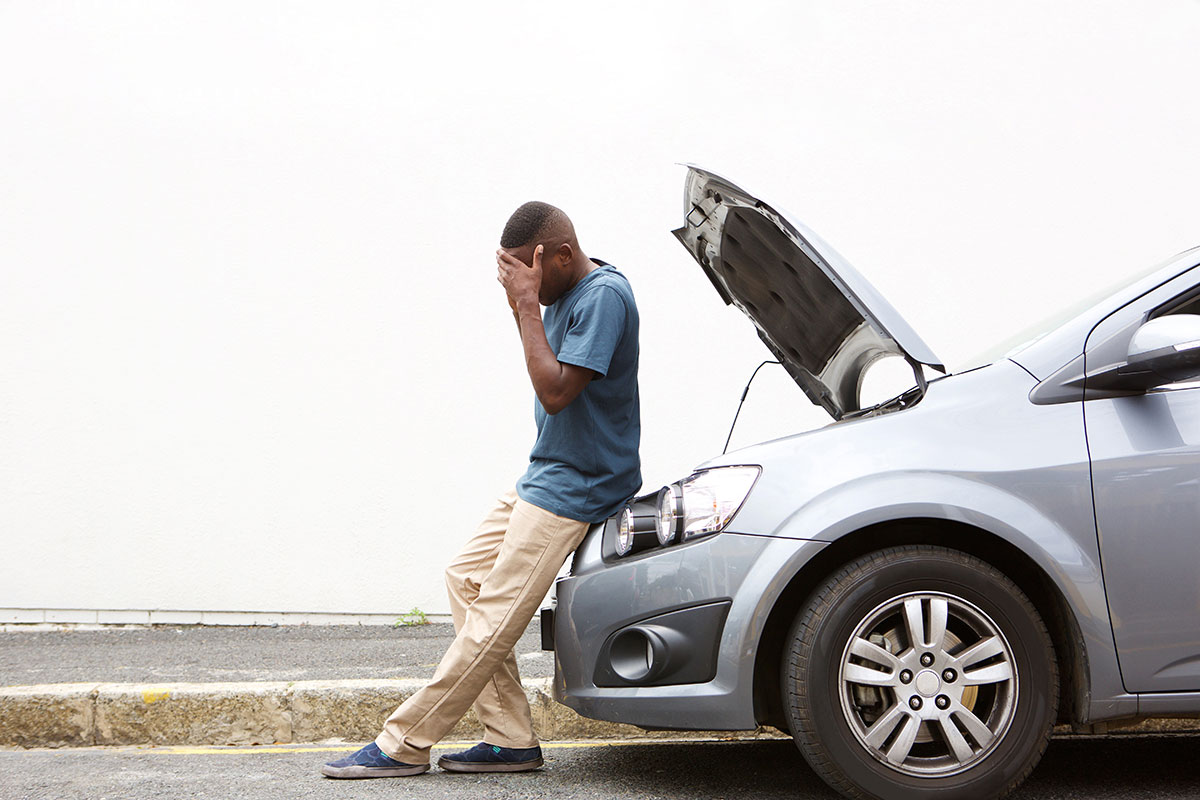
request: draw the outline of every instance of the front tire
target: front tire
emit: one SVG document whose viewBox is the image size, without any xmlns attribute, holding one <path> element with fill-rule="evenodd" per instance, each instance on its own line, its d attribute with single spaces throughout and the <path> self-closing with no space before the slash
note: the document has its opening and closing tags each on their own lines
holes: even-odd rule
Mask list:
<svg viewBox="0 0 1200 800">
<path fill-rule="evenodd" d="M 884 549 L 857 559 L 838 571 L 812 596 L 792 626 L 783 666 L 783 693 L 786 715 L 797 745 L 815 771 L 834 788 L 851 797 L 902 800 L 910 798 L 990 798 L 1004 796 L 1030 773 L 1043 753 L 1057 712 L 1057 666 L 1050 638 L 1040 616 L 1019 588 L 996 568 L 972 556 L 942 547 L 914 545 Z"/>
</svg>

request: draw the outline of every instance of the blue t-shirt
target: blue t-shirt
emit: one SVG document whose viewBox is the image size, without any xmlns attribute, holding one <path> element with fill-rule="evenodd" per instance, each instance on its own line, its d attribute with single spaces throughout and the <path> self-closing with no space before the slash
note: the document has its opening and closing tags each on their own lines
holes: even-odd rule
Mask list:
<svg viewBox="0 0 1200 800">
<path fill-rule="evenodd" d="M 518 483 L 517 492 L 522 499 L 558 515 L 585 522 L 598 522 L 615 513 L 641 486 L 639 450 L 640 438 L 640 411 L 637 380 L 639 318 L 629 281 L 611 265 L 597 261 L 598 266 L 542 313 L 548 341 L 559 362 L 589 368 L 598 374 L 571 403 L 555 415 L 549 415 L 535 398 L 535 418 L 538 435 L 530 455 L 530 467 Z"/>
</svg>

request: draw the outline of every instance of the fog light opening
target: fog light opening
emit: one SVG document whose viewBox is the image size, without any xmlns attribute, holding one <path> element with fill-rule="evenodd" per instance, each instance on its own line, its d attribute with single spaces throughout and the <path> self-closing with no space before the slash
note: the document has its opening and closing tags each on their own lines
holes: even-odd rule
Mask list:
<svg viewBox="0 0 1200 800">
<path fill-rule="evenodd" d="M 613 671 L 622 679 L 631 683 L 643 682 L 651 678 L 658 670 L 665 656 L 661 643 L 657 648 L 655 638 L 649 631 L 638 628 L 630 628 L 620 633 L 614 638 L 610 650 L 610 661 Z"/>
</svg>

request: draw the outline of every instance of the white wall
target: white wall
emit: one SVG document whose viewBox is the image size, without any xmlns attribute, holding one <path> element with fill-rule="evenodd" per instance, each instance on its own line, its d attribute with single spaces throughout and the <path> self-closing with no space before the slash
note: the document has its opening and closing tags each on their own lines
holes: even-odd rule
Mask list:
<svg viewBox="0 0 1200 800">
<path fill-rule="evenodd" d="M 1195 101 L 1200 4 L 1085 2 L 608 3 L 586 13 L 560 3 L 56 3 L 27 1 L 0 4 L 0 608 L 175 609 L 381 613 L 445 610 L 439 570 L 494 496 L 520 474 L 532 439 L 531 393 L 492 257 L 505 218 L 523 200 L 546 199 L 572 214 L 587 252 L 618 264 L 633 282 L 642 313 L 643 460 L 647 489 L 678 477 L 720 449 L 745 379 L 766 353 L 741 315 L 724 306 L 669 231 L 681 222 L 682 160 L 716 169 L 799 215 L 854 261 L 950 365 L 1095 286 L 1200 242 L 1200 108 Z M 734 444 L 819 424 L 824 418 L 778 370 L 752 392 Z"/>
</svg>

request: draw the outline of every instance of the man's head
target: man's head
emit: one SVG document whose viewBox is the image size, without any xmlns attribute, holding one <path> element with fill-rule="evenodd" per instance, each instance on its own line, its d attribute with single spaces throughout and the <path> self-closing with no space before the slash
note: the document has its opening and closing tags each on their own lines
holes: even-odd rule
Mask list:
<svg viewBox="0 0 1200 800">
<path fill-rule="evenodd" d="M 535 247 L 542 244 L 542 281 L 538 301 L 543 305 L 550 305 L 572 288 L 579 278 L 581 269 L 586 270 L 586 259 L 579 247 L 573 225 L 567 215 L 559 209 L 546 203 L 531 201 L 522 205 L 511 215 L 501 235 L 500 247 L 526 264 L 533 265 Z"/>
</svg>

